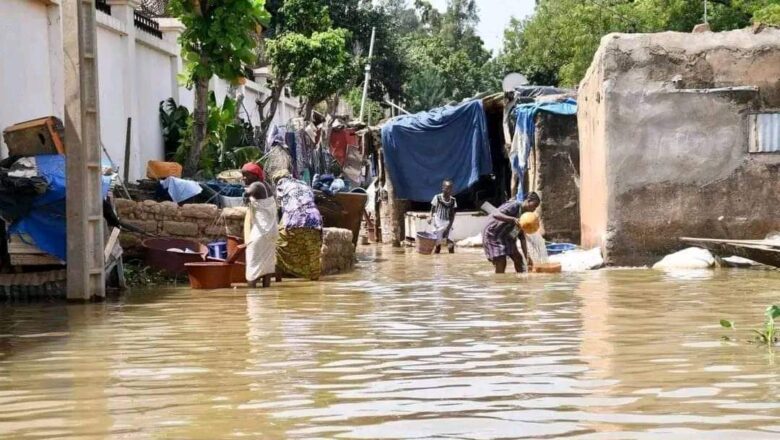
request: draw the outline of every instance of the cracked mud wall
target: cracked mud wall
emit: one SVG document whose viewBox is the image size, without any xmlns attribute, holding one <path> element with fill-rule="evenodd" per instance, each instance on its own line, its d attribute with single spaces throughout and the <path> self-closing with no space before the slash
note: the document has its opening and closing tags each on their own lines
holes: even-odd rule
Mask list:
<svg viewBox="0 0 780 440">
<path fill-rule="evenodd" d="M 579 113 L 582 179 L 581 197 L 583 245 L 601 245 L 609 263 L 619 265 L 648 264 L 659 256 L 680 248 L 679 236 L 699 236 L 717 238 L 760 238 L 780 227 L 780 154 L 748 154 L 748 117 L 751 112 L 780 110 L 780 29 L 766 29 L 757 34 L 751 30 L 698 34 L 667 33 L 643 35 L 606 35 L 581 88 Z"/>
<path fill-rule="evenodd" d="M 543 201 L 539 209 L 545 237 L 547 240 L 580 243 L 580 212 L 579 207 L 580 165 L 577 116 L 559 115 L 543 112 L 536 115 L 534 144 L 529 161 L 529 176 L 530 190 L 538 192 Z"/>
</svg>

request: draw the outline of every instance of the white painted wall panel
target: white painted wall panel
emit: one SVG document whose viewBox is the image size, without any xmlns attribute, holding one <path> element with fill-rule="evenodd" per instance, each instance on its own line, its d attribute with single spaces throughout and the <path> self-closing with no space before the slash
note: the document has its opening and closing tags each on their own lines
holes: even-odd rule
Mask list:
<svg viewBox="0 0 780 440">
<path fill-rule="evenodd" d="M 52 83 L 49 50 L 49 31 L 47 7 L 40 2 L 25 0 L 0 0 L 0 113 L 0 131 L 15 123 L 60 113 L 53 111 Z M 1 140 L 0 156 L 7 157 L 7 148 Z"/>
<path fill-rule="evenodd" d="M 97 31 L 98 55 L 98 63 L 101 136 L 102 141 L 110 156 L 118 167 L 124 167 L 126 121 L 131 109 L 125 108 L 123 91 L 122 87 L 128 76 L 124 70 L 123 53 L 123 39 L 128 38 L 99 26 Z"/>
<path fill-rule="evenodd" d="M 131 181 L 140 178 L 145 175 L 146 163 L 150 160 L 162 160 L 164 156 L 164 149 L 158 109 L 160 102 L 173 96 L 172 84 L 170 78 L 170 66 L 171 60 L 169 56 L 142 45 L 136 45 L 136 58 L 135 75 L 137 95 L 139 136 L 138 149 L 131 157 Z"/>
</svg>

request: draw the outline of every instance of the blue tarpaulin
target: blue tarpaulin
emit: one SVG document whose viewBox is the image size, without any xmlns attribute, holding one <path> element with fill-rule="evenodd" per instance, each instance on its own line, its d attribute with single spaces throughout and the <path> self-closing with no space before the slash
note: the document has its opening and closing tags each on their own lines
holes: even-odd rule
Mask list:
<svg viewBox="0 0 780 440">
<path fill-rule="evenodd" d="M 9 233 L 30 237 L 34 245 L 43 251 L 66 262 L 67 248 L 66 221 L 66 182 L 65 157 L 58 155 L 43 155 L 35 157 L 39 176 L 43 177 L 48 183 L 47 191 L 34 199 L 32 210 L 27 215 L 16 220 L 9 228 Z M 110 184 L 110 178 L 104 176 L 102 188 L 102 198 L 106 197 Z"/>
<path fill-rule="evenodd" d="M 446 179 L 453 180 L 455 194 L 467 189 L 483 175 L 492 173 L 492 166 L 486 119 L 481 100 L 475 100 L 456 106 L 438 108 L 430 111 L 398 117 L 388 122 L 382 129 L 382 141 L 385 163 L 398 198 L 402 199 L 425 202 L 429 201 L 441 191 L 441 182 Z"/>
<path fill-rule="evenodd" d="M 518 105 L 516 108 L 516 125 L 510 158 L 510 162 L 513 170 L 518 176 L 519 180 L 518 184 L 517 199 L 521 201 L 526 197 L 522 186 L 527 168 L 527 162 L 535 134 L 535 116 L 540 112 L 545 112 L 562 115 L 575 115 L 577 112 L 577 102 L 570 98 L 560 102 L 552 101 L 531 103 Z"/>
</svg>

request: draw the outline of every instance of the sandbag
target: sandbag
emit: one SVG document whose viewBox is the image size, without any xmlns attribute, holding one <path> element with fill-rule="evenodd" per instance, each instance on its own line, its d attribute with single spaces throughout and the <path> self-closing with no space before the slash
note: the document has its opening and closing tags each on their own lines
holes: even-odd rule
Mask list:
<svg viewBox="0 0 780 440">
<path fill-rule="evenodd" d="M 478 234 L 467 238 L 457 242 L 456 245 L 459 247 L 482 247 L 483 245 L 482 234 Z"/>
<path fill-rule="evenodd" d="M 601 254 L 601 249 L 597 247 L 589 250 L 577 250 L 567 251 L 560 254 L 552 255 L 547 260 L 552 263 L 560 263 L 563 272 L 580 272 L 600 268 L 605 263 Z"/>
<path fill-rule="evenodd" d="M 660 261 L 653 266 L 653 269 L 705 269 L 714 267 L 716 263 L 714 256 L 707 250 L 695 247 L 691 247 L 675 253 L 666 256 Z"/>
</svg>

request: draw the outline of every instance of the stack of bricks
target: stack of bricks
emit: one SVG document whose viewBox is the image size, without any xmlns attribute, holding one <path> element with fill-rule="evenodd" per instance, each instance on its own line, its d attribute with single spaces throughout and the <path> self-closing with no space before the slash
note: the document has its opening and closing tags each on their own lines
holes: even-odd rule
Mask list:
<svg viewBox="0 0 780 440">
<path fill-rule="evenodd" d="M 151 236 L 157 236 L 188 239 L 205 243 L 218 239 L 223 239 L 228 235 L 243 236 L 243 227 L 246 208 L 242 207 L 227 208 L 220 210 L 216 205 L 208 204 L 187 204 L 180 206 L 173 202 L 158 202 L 151 200 L 146 200 L 139 202 L 126 199 L 115 199 L 115 205 L 119 218 L 124 222 L 138 228 Z M 138 255 L 141 251 L 141 241 L 146 237 L 142 234 L 123 232 L 120 238 L 124 251 L 131 255 Z"/>
</svg>

